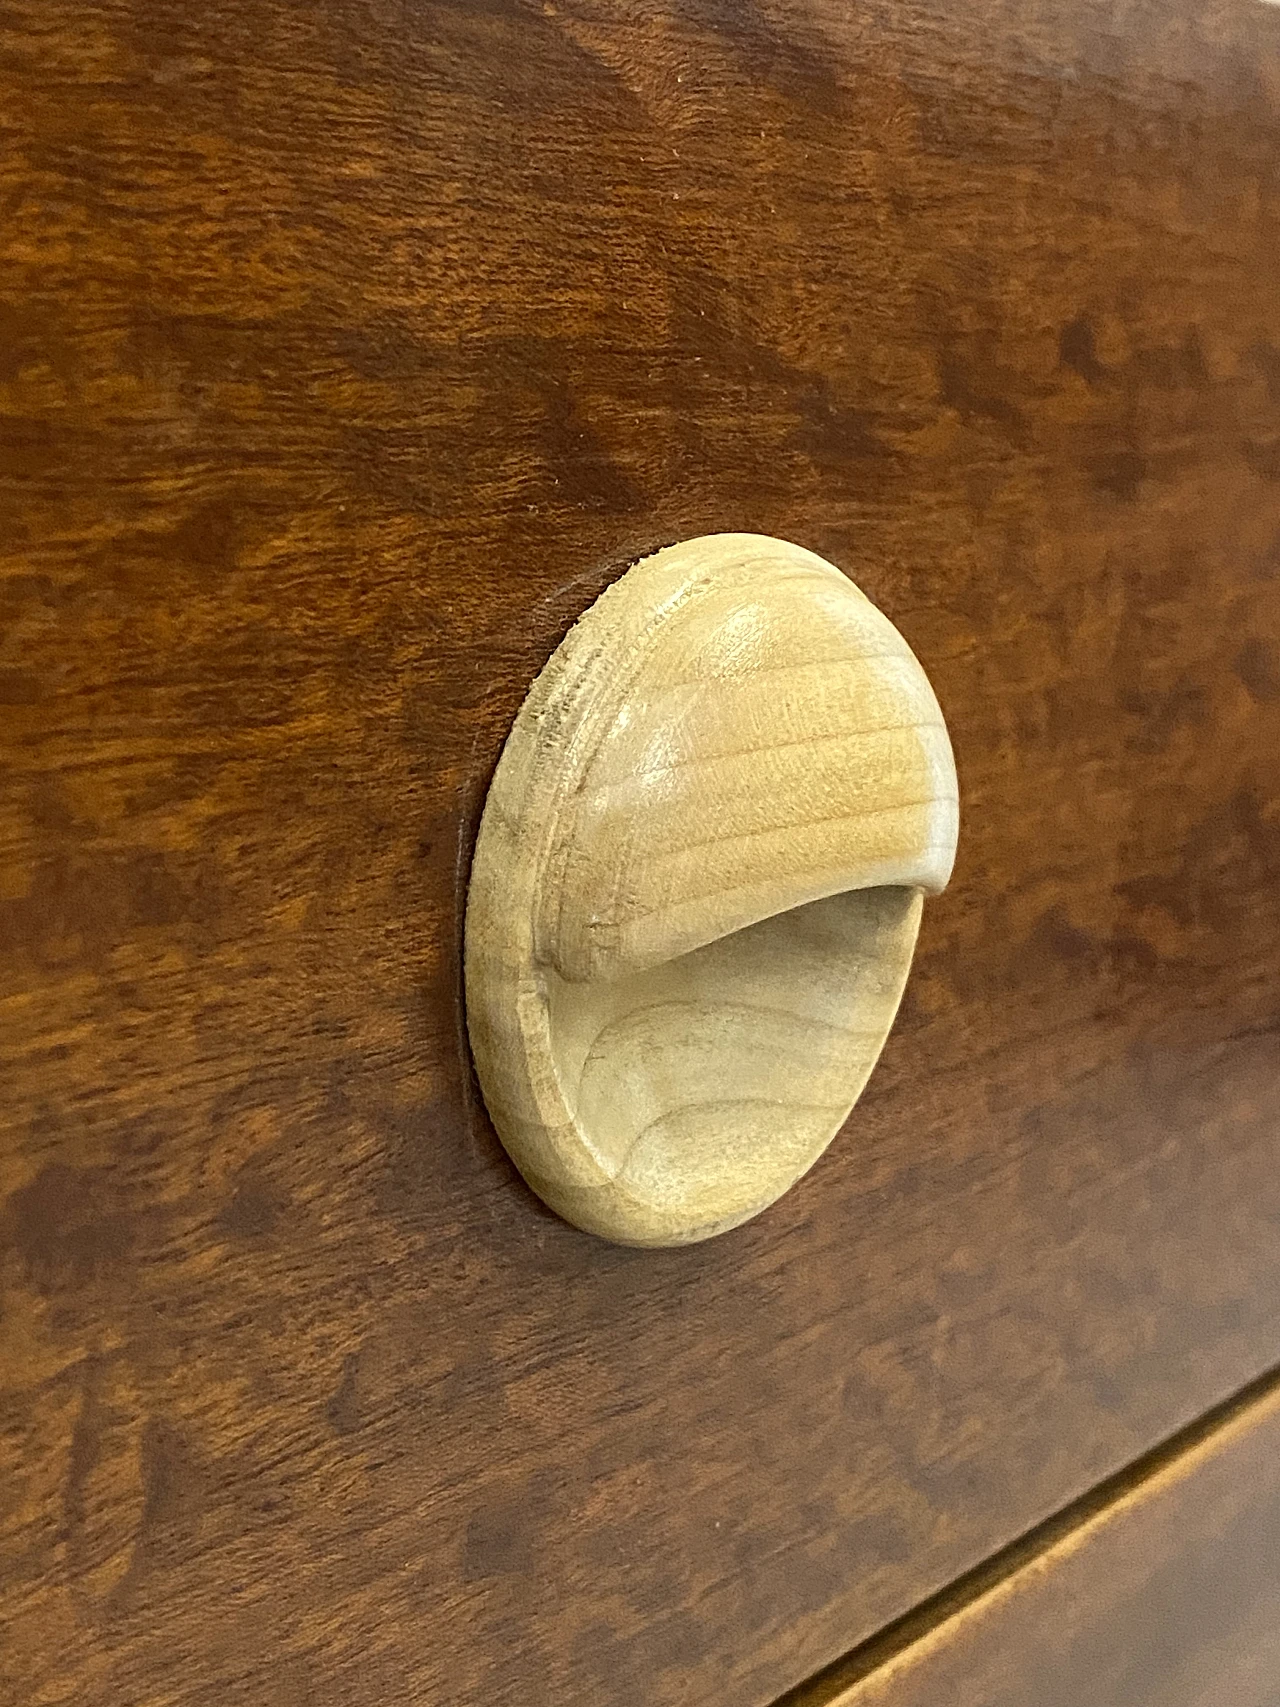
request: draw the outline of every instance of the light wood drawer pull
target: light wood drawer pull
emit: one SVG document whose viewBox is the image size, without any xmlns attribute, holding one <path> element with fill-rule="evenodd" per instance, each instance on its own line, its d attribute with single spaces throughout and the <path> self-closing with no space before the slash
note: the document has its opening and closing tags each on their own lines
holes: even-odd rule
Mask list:
<svg viewBox="0 0 1280 1707">
<path fill-rule="evenodd" d="M 958 819 L 956 771 L 942 714 L 922 668 L 896 629 L 839 570 L 802 548 L 759 535 L 725 534 L 686 541 L 639 561 L 584 614 L 535 681 L 508 738 L 486 800 L 468 893 L 465 960 L 468 1025 L 482 1091 L 498 1134 L 532 1188 L 567 1221 L 617 1242 L 655 1246 L 700 1241 L 743 1222 L 777 1199 L 815 1162 L 843 1123 L 873 1068 L 898 1007 L 917 937 L 923 894 L 942 889 L 953 867 Z"/>
</svg>

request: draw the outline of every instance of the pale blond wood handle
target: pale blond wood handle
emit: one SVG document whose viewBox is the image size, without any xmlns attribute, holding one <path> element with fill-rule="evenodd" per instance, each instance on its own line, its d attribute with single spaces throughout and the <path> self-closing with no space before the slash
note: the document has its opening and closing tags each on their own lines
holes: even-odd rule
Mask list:
<svg viewBox="0 0 1280 1707">
<path fill-rule="evenodd" d="M 514 724 L 489 792 L 473 865 L 465 933 L 468 1022 L 481 1085 L 497 1131 L 531 1186 L 567 1220 L 620 1242 L 659 1245 L 703 1239 L 749 1218 L 787 1189 L 823 1152 L 859 1094 L 892 1023 L 913 952 L 922 894 L 943 888 L 954 860 L 958 819 L 955 767 L 942 714 L 922 668 L 893 626 L 841 572 L 807 550 L 757 535 L 715 535 L 668 548 L 636 564 L 582 617 L 540 675 Z"/>
</svg>

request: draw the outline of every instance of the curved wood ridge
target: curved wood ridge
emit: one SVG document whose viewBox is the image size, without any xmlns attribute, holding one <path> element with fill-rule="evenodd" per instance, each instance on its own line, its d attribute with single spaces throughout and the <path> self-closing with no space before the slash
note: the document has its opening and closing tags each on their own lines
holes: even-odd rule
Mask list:
<svg viewBox="0 0 1280 1707">
<path fill-rule="evenodd" d="M 648 1245 L 694 1242 L 740 1223 L 773 1201 L 810 1167 L 844 1121 L 874 1065 L 899 1003 L 919 926 L 921 895 L 945 885 L 955 856 L 958 806 L 954 762 L 939 706 L 921 667 L 891 623 L 834 567 L 804 549 L 760 536 L 728 533 L 682 543 L 635 564 L 580 620 L 537 680 L 511 732 L 489 794 L 475 858 L 467 915 L 467 1013 L 480 1079 L 498 1131 L 534 1190 L 570 1221 L 620 1242 Z"/>
</svg>

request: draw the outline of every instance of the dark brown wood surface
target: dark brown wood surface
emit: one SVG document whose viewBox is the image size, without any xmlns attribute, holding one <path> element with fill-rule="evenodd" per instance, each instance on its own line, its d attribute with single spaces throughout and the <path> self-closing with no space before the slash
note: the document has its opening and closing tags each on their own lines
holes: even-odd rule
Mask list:
<svg viewBox="0 0 1280 1707">
<path fill-rule="evenodd" d="M 1280 291 L 1280 9 L 1248 0 L 655 0 L 28 0 L 0 5 L 0 978 L 1 982 L 0 1695 L 80 1707 L 576 1703 L 763 1704 L 1280 1357 Z M 954 888 L 931 907 L 903 1017 L 865 1100 L 821 1166 L 765 1218 L 706 1247 L 655 1254 L 613 1249 L 558 1224 L 519 1185 L 476 1102 L 459 1014 L 459 914 L 476 814 L 505 730 L 533 675 L 571 619 L 632 556 L 664 541 L 731 527 L 792 537 L 844 565 L 907 635 L 939 690 L 956 745 L 966 812 Z"/>
<path fill-rule="evenodd" d="M 1274 1388 L 1196 1445 L 1129 1487 L 1120 1497 L 847 1689 L 802 1691 L 789 1707 L 935 1707 L 941 1702 L 1009 1707 L 1275 1707 L 1280 1686 L 1280 1398 Z"/>
</svg>

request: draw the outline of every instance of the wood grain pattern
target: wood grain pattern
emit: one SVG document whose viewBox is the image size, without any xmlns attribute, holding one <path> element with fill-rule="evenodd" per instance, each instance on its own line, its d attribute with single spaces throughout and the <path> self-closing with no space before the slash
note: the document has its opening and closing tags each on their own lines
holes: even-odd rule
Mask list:
<svg viewBox="0 0 1280 1707">
<path fill-rule="evenodd" d="M 796 1695 L 787 1707 L 931 1707 L 939 1701 L 981 1702 L 984 1707 L 1081 1707 L 1274 1707 L 1280 1668 L 1280 1397 L 1273 1389 L 1081 1524 L 961 1611 L 848 1688 L 819 1688 Z"/>
<path fill-rule="evenodd" d="M 1239 0 L 907 0 L 537 0 L 206 0 L 7 0 L 0 13 L 2 794 L 3 1311 L 0 1315 L 0 1695 L 89 1707 L 580 1701 L 763 1704 L 1276 1359 L 1280 1272 L 1276 1033 L 1280 1012 L 1280 425 L 1279 10 Z M 848 569 L 921 657 L 951 727 L 968 817 L 953 886 L 930 907 L 909 992 L 855 1128 L 771 1213 L 719 1242 L 658 1255 L 605 1248 L 538 1210 L 477 1107 L 460 1024 L 459 905 L 479 801 L 528 681 L 607 578 L 654 545 L 729 527 L 794 538 Z"/>
<path fill-rule="evenodd" d="M 958 808 L 955 764 L 937 699 L 907 643 L 845 575 L 811 551 L 753 534 L 718 534 L 662 549 L 630 567 L 573 626 L 522 703 L 486 798 L 471 869 L 464 930 L 467 1025 L 486 1107 L 505 1146 L 538 1196 L 575 1225 L 625 1244 L 652 1247 L 694 1243 L 740 1225 L 789 1190 L 829 1145 L 864 1087 L 897 1011 L 919 929 L 922 895 L 943 889 L 954 865 Z"/>
</svg>

